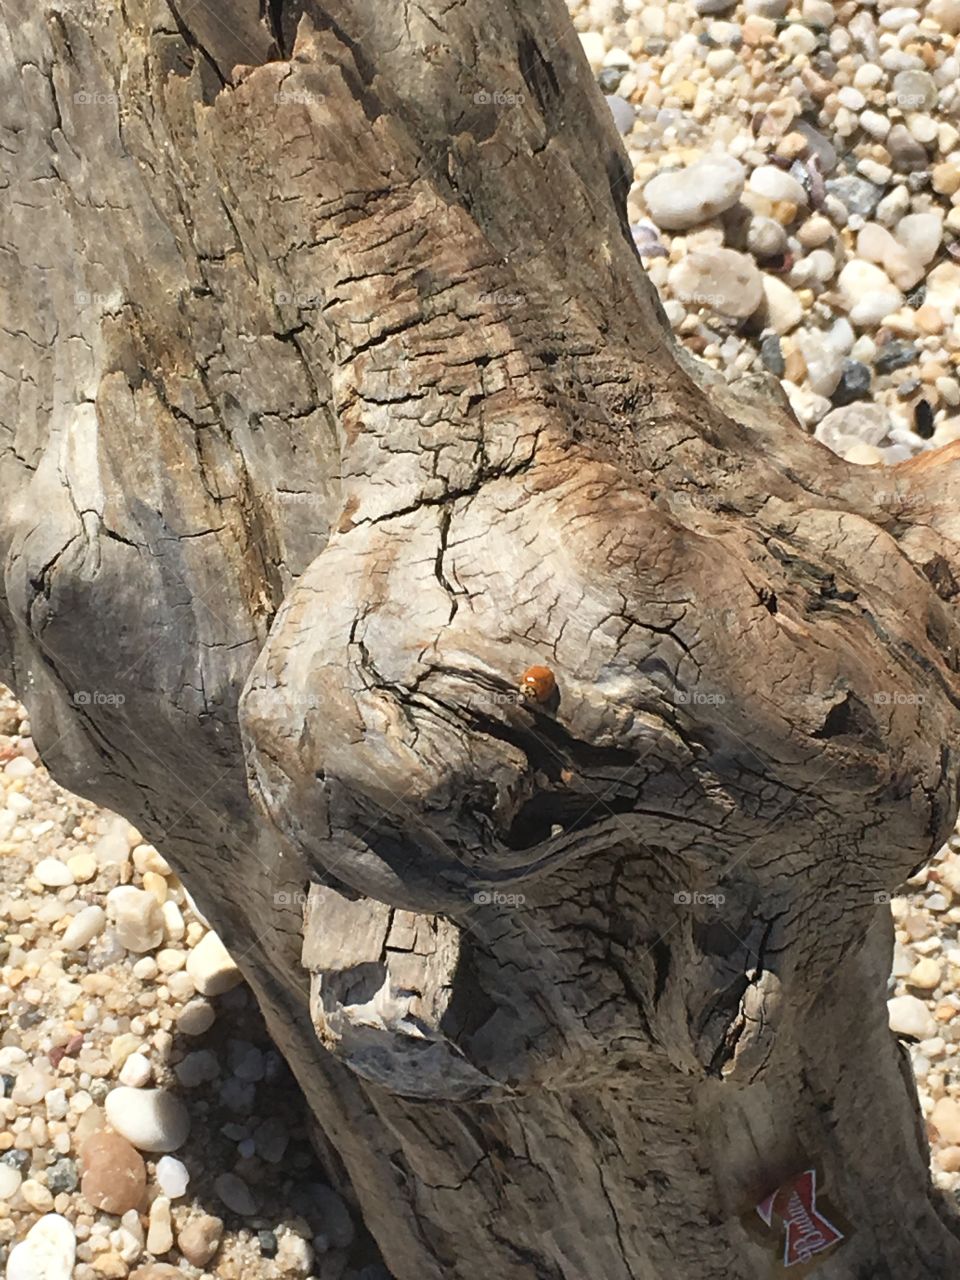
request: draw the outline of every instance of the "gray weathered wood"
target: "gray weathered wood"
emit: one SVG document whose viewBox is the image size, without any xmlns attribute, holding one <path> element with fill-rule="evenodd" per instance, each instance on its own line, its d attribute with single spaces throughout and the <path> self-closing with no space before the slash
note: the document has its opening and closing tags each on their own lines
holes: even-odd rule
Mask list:
<svg viewBox="0 0 960 1280">
<path fill-rule="evenodd" d="M 849 467 L 803 434 L 766 383 L 727 385 L 677 352 L 625 228 L 626 160 L 560 0 L 467 0 L 455 5 L 62 0 L 31 10 L 0 0 L 0 123 L 4 152 L 0 409 L 0 667 L 26 702 L 44 759 L 62 783 L 125 814 L 164 850 L 249 977 L 394 1274 L 402 1280 L 713 1280 L 767 1276 L 771 1257 L 744 1226 L 759 1199 L 813 1158 L 853 1231 L 817 1273 L 832 1280 L 950 1275 L 960 1263 L 956 1218 L 932 1187 L 908 1063 L 885 1025 L 890 919 L 878 902 L 945 839 L 957 814 L 960 449 L 885 472 Z M 557 674 L 559 699 L 541 707 L 515 698 L 520 673 L 539 662 Z"/>
</svg>

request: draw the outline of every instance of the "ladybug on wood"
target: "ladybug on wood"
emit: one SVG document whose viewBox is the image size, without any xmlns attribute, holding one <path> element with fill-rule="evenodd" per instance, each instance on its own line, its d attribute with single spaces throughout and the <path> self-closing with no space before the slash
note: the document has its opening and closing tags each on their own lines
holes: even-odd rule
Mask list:
<svg viewBox="0 0 960 1280">
<path fill-rule="evenodd" d="M 522 701 L 543 705 L 549 702 L 555 695 L 557 688 L 556 677 L 550 668 L 540 665 L 532 665 L 522 675 L 519 682 L 519 694 Z"/>
</svg>

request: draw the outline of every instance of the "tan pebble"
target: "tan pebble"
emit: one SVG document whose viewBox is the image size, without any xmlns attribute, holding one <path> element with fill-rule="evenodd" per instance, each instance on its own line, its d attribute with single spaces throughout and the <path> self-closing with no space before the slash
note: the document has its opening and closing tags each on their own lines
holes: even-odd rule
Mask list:
<svg viewBox="0 0 960 1280">
<path fill-rule="evenodd" d="M 223 1230 L 223 1224 L 219 1219 L 211 1215 L 204 1215 L 191 1221 L 178 1233 L 177 1243 L 180 1250 L 190 1263 L 202 1268 L 215 1254 L 219 1246 Z"/>
<path fill-rule="evenodd" d="M 933 167 L 931 174 L 931 183 L 934 190 L 940 194 L 951 196 L 960 188 L 960 166 L 949 162 L 943 162 Z"/>
<path fill-rule="evenodd" d="M 168 891 L 167 883 L 164 877 L 155 871 L 149 870 L 143 873 L 142 880 L 144 889 L 155 897 L 158 903 L 162 905 L 166 899 Z"/>
<path fill-rule="evenodd" d="M 798 206 L 795 202 L 789 201 L 775 201 L 772 206 L 774 218 L 784 226 L 788 226 L 796 219 L 798 212 Z"/>
<path fill-rule="evenodd" d="M 53 1209 L 54 1197 L 48 1188 L 35 1179 L 27 1179 L 20 1185 L 20 1194 L 29 1206 L 41 1213 L 47 1213 Z"/>
<path fill-rule="evenodd" d="M 924 990 L 934 990 L 939 984 L 942 978 L 941 966 L 933 959 L 929 957 L 922 957 L 908 975 L 906 980 L 909 985 Z"/>
<path fill-rule="evenodd" d="M 939 309 L 931 304 L 925 304 L 917 310 L 914 317 L 917 326 L 924 334 L 940 334 L 945 326 Z"/>
<path fill-rule="evenodd" d="M 936 1007 L 934 1011 L 934 1016 L 937 1021 L 944 1023 L 952 1020 L 957 1013 L 957 1007 L 948 1001 L 942 1001 Z"/>
<path fill-rule="evenodd" d="M 73 876 L 75 881 L 79 883 L 87 883 L 95 878 L 98 868 L 96 860 L 90 853 L 82 852 L 68 858 L 66 864 Z"/>
<path fill-rule="evenodd" d="M 960 1172 L 960 1146 L 953 1145 L 942 1149 L 936 1153 L 936 1161 L 940 1168 L 947 1172 Z"/>
<path fill-rule="evenodd" d="M 146 1168 L 142 1157 L 128 1141 L 119 1135 L 105 1130 L 96 1130 L 83 1144 L 80 1150 L 81 1192 L 85 1199 L 96 1208 L 115 1214 L 122 1214 L 139 1206 L 143 1198 L 146 1186 Z"/>
<path fill-rule="evenodd" d="M 785 355 L 785 367 L 784 374 L 785 378 L 796 385 L 800 384 L 806 372 L 806 365 L 802 355 L 798 349 L 794 349 Z"/>
<path fill-rule="evenodd" d="M 102 1276 L 110 1280 L 125 1280 L 128 1274 L 128 1266 L 120 1254 L 111 1249 L 98 1255 L 91 1264 L 93 1269 L 98 1276 Z"/>
<path fill-rule="evenodd" d="M 808 142 L 804 135 L 796 132 L 791 132 L 782 137 L 776 146 L 776 153 L 779 157 L 792 161 L 797 159 L 804 154 L 808 147 Z"/>
<path fill-rule="evenodd" d="M 931 1114 L 930 1119 L 942 1140 L 949 1144 L 955 1144 L 960 1143 L 960 1102 L 952 1098 L 943 1097 L 936 1103 Z"/>
</svg>

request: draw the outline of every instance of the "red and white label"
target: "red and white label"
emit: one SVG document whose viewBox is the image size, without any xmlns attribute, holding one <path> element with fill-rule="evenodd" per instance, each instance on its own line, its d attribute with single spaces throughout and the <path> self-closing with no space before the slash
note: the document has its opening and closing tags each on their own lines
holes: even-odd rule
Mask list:
<svg viewBox="0 0 960 1280">
<path fill-rule="evenodd" d="M 816 1170 L 809 1169 L 790 1180 L 756 1206 L 758 1213 L 767 1226 L 772 1226 L 774 1216 L 783 1220 L 785 1227 L 784 1268 L 804 1263 L 844 1239 L 843 1233 L 825 1218 L 816 1208 Z"/>
</svg>

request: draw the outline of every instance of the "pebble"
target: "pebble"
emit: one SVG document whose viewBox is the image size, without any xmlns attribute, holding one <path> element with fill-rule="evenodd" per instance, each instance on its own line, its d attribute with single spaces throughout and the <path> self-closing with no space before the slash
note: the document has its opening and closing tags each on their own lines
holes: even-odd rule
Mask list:
<svg viewBox="0 0 960 1280">
<path fill-rule="evenodd" d="M 58 888 L 74 884 L 74 875 L 66 864 L 55 858 L 43 858 L 34 869 L 34 874 L 41 884 L 47 887 Z"/>
<path fill-rule="evenodd" d="M 824 416 L 815 429 L 815 437 L 841 456 L 845 449 L 857 441 L 874 446 L 881 444 L 889 432 L 890 423 L 887 412 L 882 405 L 856 403 L 835 408 Z"/>
<path fill-rule="evenodd" d="M 762 276 L 752 259 L 733 250 L 720 248 L 691 252 L 670 270 L 669 281 L 672 292 L 684 302 L 727 317 L 745 319 L 754 313 L 760 306 L 764 296 Z"/>
<path fill-rule="evenodd" d="M 936 1033 L 936 1024 L 925 1003 L 920 999 L 911 995 L 900 995 L 888 1000 L 888 1013 L 890 1029 L 897 1034 L 911 1037 L 921 1040 L 933 1037 Z M 958 1119 L 958 1132 L 955 1138 L 947 1138 L 951 1141 L 960 1141 L 960 1104 L 953 1104 L 957 1107 Z"/>
<path fill-rule="evenodd" d="M 189 953 L 185 969 L 193 981 L 200 995 L 211 996 L 221 995 L 235 987 L 242 979 L 242 975 L 216 933 L 210 930 Z"/>
<path fill-rule="evenodd" d="M 843 363 L 840 379 L 831 397 L 834 404 L 840 406 L 848 405 L 867 396 L 870 391 L 872 378 L 869 367 L 857 360 L 847 359 Z"/>
<path fill-rule="evenodd" d="M 180 1099 L 163 1089 L 142 1089 L 120 1086 L 111 1091 L 106 1097 L 105 1108 L 107 1120 L 116 1131 L 142 1152 L 171 1152 L 179 1148 L 187 1138 L 190 1127 L 189 1113 Z"/>
<path fill-rule="evenodd" d="M 936 1102 L 930 1117 L 942 1140 L 950 1144 L 960 1144 L 960 1101 L 949 1097 L 943 1097 Z"/>
<path fill-rule="evenodd" d="M 755 215 L 748 228 L 746 241 L 748 250 L 755 256 L 762 259 L 778 257 L 786 252 L 788 242 L 787 234 L 783 226 L 774 219 Z"/>
<path fill-rule="evenodd" d="M 136 1088 L 140 1088 L 149 1083 L 152 1075 L 152 1067 L 149 1059 L 139 1052 L 134 1052 L 127 1057 L 119 1073 L 118 1078 L 121 1084 Z"/>
<path fill-rule="evenodd" d="M 157 1195 L 150 1207 L 146 1246 L 148 1252 L 158 1256 L 166 1253 L 173 1247 L 173 1230 L 170 1201 L 165 1195 Z"/>
<path fill-rule="evenodd" d="M 91 905 L 82 908 L 71 920 L 61 940 L 61 945 L 65 951 L 79 951 L 102 932 L 106 925 L 107 918 L 104 910 L 99 905 Z"/>
<path fill-rule="evenodd" d="M 884 272 L 874 264 L 854 258 L 847 263 L 839 275 L 838 283 L 842 299 L 848 310 L 850 322 L 858 326 L 870 326 L 878 323 L 902 305 L 903 295 Z"/>
<path fill-rule="evenodd" d="M 825 184 L 826 191 L 837 197 L 848 213 L 867 218 L 873 214 L 883 195 L 883 188 L 864 178 L 852 175 L 828 180 Z"/>
<path fill-rule="evenodd" d="M 226 1172 L 219 1175 L 214 1183 L 214 1189 L 217 1195 L 227 1208 L 241 1216 L 253 1216 L 257 1211 L 257 1203 L 249 1186 L 238 1176 L 232 1173 Z"/>
<path fill-rule="evenodd" d="M 215 1010 L 209 1002 L 203 999 L 193 999 L 186 1004 L 180 1012 L 177 1018 L 177 1030 L 183 1034 L 192 1037 L 196 1037 L 205 1033 L 213 1024 L 215 1020 Z"/>
<path fill-rule="evenodd" d="M 926 151 L 906 126 L 898 123 L 892 126 L 886 138 L 885 146 L 890 155 L 892 168 L 898 172 L 908 174 L 927 169 L 928 159 Z"/>
<path fill-rule="evenodd" d="M 685 169 L 659 173 L 648 181 L 643 190 L 643 197 L 652 220 L 660 228 L 670 230 L 689 229 L 731 208 L 738 200 L 744 188 L 745 170 L 737 160 L 728 156 L 719 155 L 706 157 Z"/>
<path fill-rule="evenodd" d="M 185 1165 L 180 1160 L 166 1154 L 157 1162 L 156 1169 L 157 1182 L 164 1194 L 172 1200 L 181 1198 L 186 1192 L 190 1179 L 189 1173 Z"/>
<path fill-rule="evenodd" d="M 627 134 L 634 126 L 636 118 L 636 112 L 634 106 L 623 98 L 617 95 L 606 95 L 606 101 L 614 120 L 615 125 L 621 135 Z"/>
<path fill-rule="evenodd" d="M 163 941 L 163 920 L 159 905 L 151 893 L 132 886 L 121 886 L 110 891 L 107 897 L 107 912 L 114 925 L 119 943 L 130 952 L 143 953 L 156 947 Z"/>
<path fill-rule="evenodd" d="M 22 1184 L 22 1176 L 19 1170 L 5 1163 L 0 1162 L 0 1201 L 8 1200 L 14 1197 Z"/>
<path fill-rule="evenodd" d="M 177 1234 L 177 1244 L 187 1261 L 195 1266 L 204 1267 L 215 1255 L 219 1247 L 223 1231 L 223 1223 L 219 1218 L 206 1214 L 198 1218 L 191 1219 Z"/>
<path fill-rule="evenodd" d="M 49 1213 L 37 1220 L 22 1241 L 13 1247 L 7 1261 L 6 1280 L 72 1280 L 76 1254 L 76 1238 L 74 1228 L 66 1218 L 56 1213 Z"/>
<path fill-rule="evenodd" d="M 922 957 L 907 976 L 906 981 L 908 985 L 920 989 L 930 991 L 938 987 L 942 978 L 941 966 L 933 959 L 929 957 Z"/>
<path fill-rule="evenodd" d="M 886 374 L 909 365 L 915 361 L 918 355 L 918 350 L 914 345 L 901 341 L 894 340 L 887 343 L 879 349 L 873 365 L 877 373 Z"/>
<path fill-rule="evenodd" d="M 803 184 L 783 170 L 772 165 L 763 165 L 756 168 L 750 176 L 748 186 L 751 191 L 773 202 L 785 201 L 798 205 L 806 205 L 807 195 Z"/>
<path fill-rule="evenodd" d="M 85 1199 L 96 1208 L 117 1215 L 137 1209 L 143 1199 L 146 1187 L 146 1170 L 144 1162 L 138 1151 L 121 1135 L 102 1130 L 88 1137 L 80 1149 L 81 1191 Z"/>
</svg>

